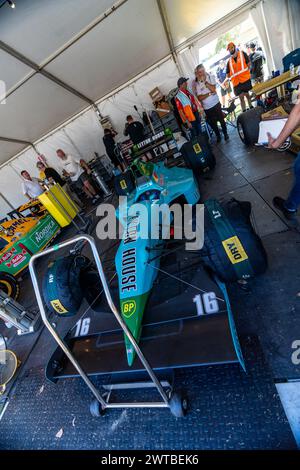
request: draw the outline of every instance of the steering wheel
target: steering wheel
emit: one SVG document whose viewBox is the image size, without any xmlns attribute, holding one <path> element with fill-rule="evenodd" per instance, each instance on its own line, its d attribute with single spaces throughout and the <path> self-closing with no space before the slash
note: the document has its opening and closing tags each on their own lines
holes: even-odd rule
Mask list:
<svg viewBox="0 0 300 470">
<path fill-rule="evenodd" d="M 277 151 L 282 152 L 283 152 L 289 149 L 291 145 L 291 139 L 289 136 L 282 145 L 276 149 Z M 260 144 L 256 143 L 255 146 L 259 147 L 263 147 L 268 149 L 271 150 L 273 150 L 272 149 L 268 147 L 268 143 L 264 143 Z"/>
<path fill-rule="evenodd" d="M 277 150 L 280 152 L 282 152 L 290 148 L 291 144 L 291 139 L 289 136 L 284 143 L 279 147 L 278 148 Z"/>
</svg>

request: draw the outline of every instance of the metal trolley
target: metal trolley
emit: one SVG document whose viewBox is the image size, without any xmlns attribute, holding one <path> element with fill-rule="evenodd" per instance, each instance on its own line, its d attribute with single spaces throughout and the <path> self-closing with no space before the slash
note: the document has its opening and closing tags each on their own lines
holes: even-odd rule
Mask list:
<svg viewBox="0 0 300 470">
<path fill-rule="evenodd" d="M 42 320 L 52 336 L 84 381 L 92 393 L 94 397 L 90 407 L 91 414 L 94 416 L 100 416 L 106 409 L 115 408 L 169 408 L 172 414 L 176 417 L 184 417 L 187 411 L 187 399 L 179 393 L 174 391 L 167 382 L 161 382 L 153 370 L 121 316 L 113 301 L 99 255 L 94 238 L 86 234 L 82 234 L 74 237 L 64 242 L 55 245 L 43 251 L 32 256 L 29 265 L 29 270 L 31 278 Z M 107 302 L 111 310 L 120 326 L 129 339 L 146 371 L 149 375 L 151 380 L 151 386 L 154 386 L 160 394 L 162 400 L 153 402 L 110 402 L 110 394 L 105 391 L 102 393 L 98 390 L 81 367 L 63 339 L 59 336 L 57 332 L 48 320 L 40 290 L 35 270 L 35 263 L 37 259 L 79 242 L 87 242 L 90 246 L 103 287 Z M 167 386 L 166 390 L 163 386 Z"/>
</svg>

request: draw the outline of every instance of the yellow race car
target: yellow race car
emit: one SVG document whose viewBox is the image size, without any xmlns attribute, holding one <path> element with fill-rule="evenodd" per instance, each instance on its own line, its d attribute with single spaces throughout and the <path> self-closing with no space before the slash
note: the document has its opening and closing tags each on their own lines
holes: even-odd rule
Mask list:
<svg viewBox="0 0 300 470">
<path fill-rule="evenodd" d="M 17 278 L 21 272 L 27 268 L 31 256 L 36 253 L 43 250 L 59 232 L 60 227 L 56 221 L 47 211 L 42 209 L 39 216 L 20 217 L 5 221 L 0 224 L 0 289 L 14 299 L 18 298 L 20 287 Z"/>
</svg>

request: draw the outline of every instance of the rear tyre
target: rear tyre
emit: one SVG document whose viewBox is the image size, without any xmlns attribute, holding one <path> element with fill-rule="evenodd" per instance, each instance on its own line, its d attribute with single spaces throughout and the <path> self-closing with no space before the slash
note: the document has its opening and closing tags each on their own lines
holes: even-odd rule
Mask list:
<svg viewBox="0 0 300 470">
<path fill-rule="evenodd" d="M 43 294 L 44 300 L 49 310 L 62 317 L 77 315 L 76 314 L 80 307 L 84 294 L 80 284 L 81 272 L 89 266 L 90 260 L 81 255 L 71 255 L 62 257 L 50 262 L 46 273 L 43 280 Z"/>
<path fill-rule="evenodd" d="M 0 273 L 0 290 L 1 290 L 10 297 L 16 301 L 19 296 L 20 290 L 20 286 L 17 280 L 11 275 L 7 273 Z"/>
<path fill-rule="evenodd" d="M 235 269 L 235 265 L 230 258 L 223 244 L 229 237 L 225 234 L 221 237 L 212 220 L 207 206 L 205 212 L 205 228 L 204 243 L 203 247 L 200 251 L 201 258 L 205 266 L 209 271 L 218 276 L 221 281 L 225 283 L 233 282 L 262 274 L 266 271 L 268 263 L 267 260 L 267 255 L 261 240 L 254 230 L 251 221 L 251 203 L 246 201 L 242 202 L 232 199 L 219 205 L 225 215 L 217 220 L 223 220 L 223 224 L 229 224 L 233 231 L 233 235 L 238 238 L 247 256 L 248 263 L 250 264 L 251 270 L 246 266 L 239 270 Z M 219 203 L 216 203 L 214 211 L 218 210 Z"/>
<path fill-rule="evenodd" d="M 216 164 L 216 160 L 210 145 L 207 141 L 206 136 L 201 135 L 196 138 L 190 141 L 185 143 L 181 148 L 181 152 L 183 156 L 185 163 L 188 168 L 192 169 L 195 175 L 201 174 L 213 169 Z"/>
<path fill-rule="evenodd" d="M 240 137 L 243 143 L 247 146 L 253 145 L 258 142 L 259 129 L 259 125 L 261 118 L 262 113 L 263 115 L 264 109 L 259 106 L 247 111 L 242 113 L 238 116 L 237 121 L 237 129 Z"/>
<path fill-rule="evenodd" d="M 114 177 L 114 188 L 116 195 L 121 196 L 126 196 L 131 193 L 132 193 L 135 188 L 135 182 L 134 177 L 132 171 L 129 169 L 123 173 Z"/>
<path fill-rule="evenodd" d="M 80 278 L 80 286 L 84 293 L 85 298 L 90 307 L 97 311 L 97 309 L 101 304 L 103 288 L 98 272 L 95 267 L 92 266 L 88 269 L 82 271 Z"/>
</svg>

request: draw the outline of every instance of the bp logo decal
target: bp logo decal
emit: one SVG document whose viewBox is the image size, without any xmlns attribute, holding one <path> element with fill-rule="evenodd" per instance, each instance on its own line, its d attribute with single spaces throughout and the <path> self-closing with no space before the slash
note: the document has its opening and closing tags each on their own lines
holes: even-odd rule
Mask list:
<svg viewBox="0 0 300 470">
<path fill-rule="evenodd" d="M 129 318 L 135 313 L 136 309 L 136 304 L 135 300 L 133 300 L 123 301 L 121 306 L 122 314 L 126 317 L 124 318 Z"/>
</svg>

